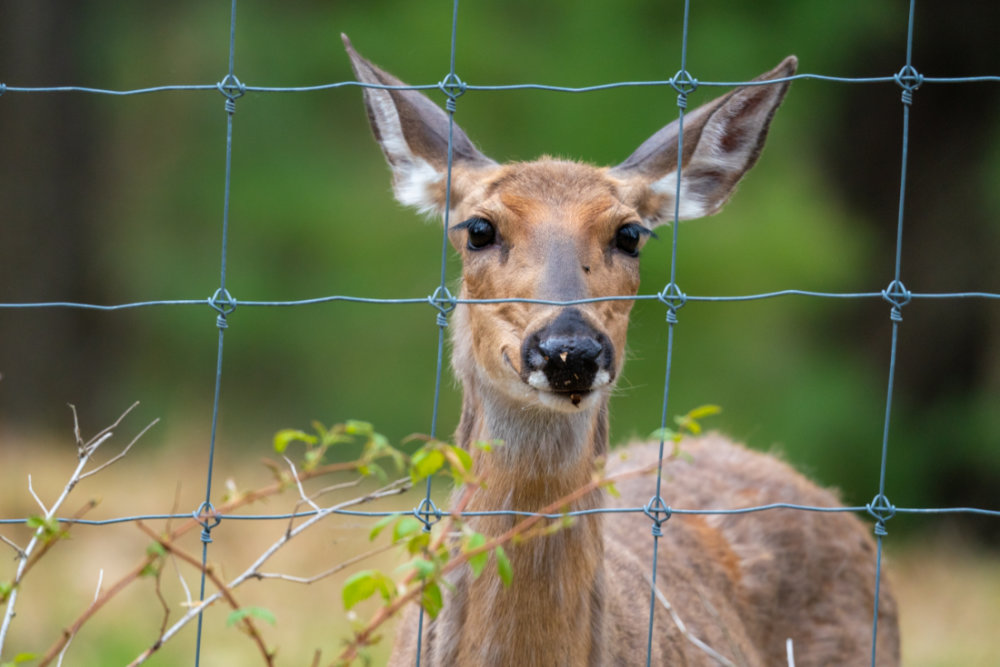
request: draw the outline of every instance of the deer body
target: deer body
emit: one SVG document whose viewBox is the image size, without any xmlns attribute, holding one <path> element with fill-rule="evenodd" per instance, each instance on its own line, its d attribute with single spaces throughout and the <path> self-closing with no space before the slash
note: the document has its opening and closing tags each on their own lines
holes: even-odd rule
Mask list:
<svg viewBox="0 0 1000 667">
<path fill-rule="evenodd" d="M 519 298 L 561 301 L 636 294 L 639 286 L 638 254 L 652 228 L 674 216 L 678 163 L 676 122 L 658 131 L 618 167 L 604 168 L 551 158 L 501 165 L 479 152 L 461 129 L 454 125 L 450 199 L 445 194 L 449 116 L 417 91 L 365 88 L 364 95 L 373 131 L 392 169 L 396 198 L 425 212 L 441 214 L 449 202 L 449 239 L 463 257 L 461 299 Z M 861 522 L 851 515 L 777 512 L 736 516 L 674 516 L 664 524 L 659 546 L 652 665 L 785 665 L 786 639 L 793 639 L 798 665 L 852 665 L 869 663 L 875 575 L 874 543 Z M 455 439 L 474 454 L 484 486 L 474 490 L 466 509 L 537 511 L 585 486 L 608 451 L 608 397 L 621 371 L 631 300 L 613 300 L 566 306 L 520 303 L 458 305 L 451 318 L 452 365 L 463 386 L 462 416 Z M 441 613 L 423 627 L 421 665 L 516 666 L 639 665 L 646 661 L 653 540 L 645 515 L 581 515 L 570 527 L 509 547 L 514 580 L 508 589 L 489 571 L 476 578 L 466 569 L 453 576 Z M 685 117 L 679 219 L 696 218 L 716 212 L 758 157 L 772 116 L 787 90 L 788 81 L 741 88 L 689 112 Z M 682 443 L 686 457 L 664 461 L 664 500 L 678 508 L 731 508 L 779 502 L 835 507 L 837 499 L 778 460 L 712 435 Z M 898 631 L 894 599 L 881 587 L 878 665 L 899 664 Z M 403 619 L 390 663 L 412 665 L 416 657 L 416 609 Z M 619 484 L 621 507 L 645 506 L 655 494 L 655 482 L 646 475 Z M 404 84 L 359 56 L 344 38 L 356 75 L 361 82 L 391 86 Z M 655 443 L 627 447 L 625 462 L 609 463 L 609 471 L 655 463 L 659 452 Z M 491 537 L 505 533 L 517 520 L 509 515 L 473 518 L 474 529 Z M 601 491 L 578 498 L 568 510 L 597 509 L 610 503 Z M 758 80 L 782 79 L 795 72 L 792 57 Z M 471 444 L 502 439 L 503 446 L 482 457 Z"/>
</svg>

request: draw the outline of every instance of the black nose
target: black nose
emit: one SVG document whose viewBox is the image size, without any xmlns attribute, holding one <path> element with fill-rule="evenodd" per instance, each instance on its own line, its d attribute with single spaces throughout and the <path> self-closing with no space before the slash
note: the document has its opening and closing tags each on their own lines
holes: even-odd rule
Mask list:
<svg viewBox="0 0 1000 667">
<path fill-rule="evenodd" d="M 546 378 L 549 390 L 562 393 L 580 393 L 592 390 L 596 374 L 602 370 L 610 372 L 613 360 L 613 352 L 609 339 L 586 321 L 577 309 L 566 309 L 550 324 L 529 336 L 522 345 L 522 368 L 525 381 L 537 386 L 537 381 L 531 381 L 531 375 L 540 370 Z"/>
</svg>

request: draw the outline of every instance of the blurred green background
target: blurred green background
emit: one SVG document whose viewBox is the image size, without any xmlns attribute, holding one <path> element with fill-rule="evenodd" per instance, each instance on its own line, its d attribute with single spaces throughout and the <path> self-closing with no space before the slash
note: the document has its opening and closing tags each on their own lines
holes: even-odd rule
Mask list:
<svg viewBox="0 0 1000 667">
<path fill-rule="evenodd" d="M 225 129 L 224 99 L 216 92 L 172 92 L 121 98 L 77 93 L 27 94 L 7 91 L 0 101 L 0 302 L 68 300 L 107 304 L 157 299 L 208 298 L 219 284 Z M 247 95 L 236 102 L 227 287 L 238 300 L 288 300 L 323 296 L 422 297 L 434 291 L 439 275 L 441 227 L 393 203 L 387 169 L 367 126 L 359 89 Z M 723 214 L 680 228 L 678 283 L 690 295 L 733 295 L 792 288 L 835 292 L 880 291 L 893 277 L 902 111 L 895 84 L 794 83 L 762 159 Z M 786 298 L 739 304 L 688 304 L 678 315 L 670 414 L 715 402 L 726 410 L 712 425 L 760 449 L 778 448 L 819 481 L 842 488 L 848 503 L 866 503 L 877 490 L 890 343 L 887 303 Z M 219 444 L 230 455 L 264 455 L 275 430 L 319 421 L 367 420 L 395 439 L 430 428 L 437 330 L 431 307 L 330 304 L 294 308 L 237 308 L 225 337 Z M 69 433 L 68 401 L 77 405 L 90 430 L 103 426 L 134 400 L 166 424 L 148 437 L 147 446 L 175 447 L 180 433 L 207 448 L 216 355 L 215 313 L 206 307 L 170 307 L 107 313 L 53 310 L 0 310 L 0 447 L 16 447 L 26 433 Z M 962 505 L 996 508 L 1000 471 L 1000 309 L 996 301 L 916 301 L 904 309 L 890 437 L 887 495 L 899 506 Z M 0 80 L 9 86 L 78 85 L 124 89 L 179 83 L 216 83 L 228 71 L 228 2 L 84 3 L 2 0 L 0 4 Z M 926 85 L 915 93 L 902 264 L 904 282 L 912 291 L 1000 290 L 1000 113 L 1000 85 Z M 458 19 L 457 71 L 468 84 L 540 83 L 579 86 L 622 80 L 667 80 L 680 66 L 682 2 L 464 1 Z M 360 52 L 412 84 L 439 82 L 448 71 L 451 2 L 359 1 L 239 4 L 236 26 L 235 74 L 247 85 L 311 85 L 353 78 L 338 35 L 347 32 Z M 693 1 L 687 69 L 699 80 L 747 80 L 795 52 L 805 73 L 885 77 L 904 63 L 907 2 Z M 484 151 L 499 160 L 528 159 L 543 153 L 614 165 L 676 114 L 675 93 L 667 87 L 640 87 L 574 95 L 544 91 L 470 92 L 459 100 L 457 119 Z M 998 5 L 985 2 L 918 3 L 913 64 L 927 76 L 1000 74 Z M 658 426 L 665 362 L 664 307 L 654 302 L 635 306 L 629 360 L 612 412 L 615 441 L 645 435 Z M 644 250 L 643 293 L 657 292 L 669 281 L 669 232 Z M 447 435 L 457 421 L 458 389 L 445 380 L 440 432 Z M 1000 521 L 961 518 L 985 540 L 1000 536 Z M 930 520 L 899 517 L 892 526 L 926 525 Z M 723 92 L 702 88 L 692 97 L 695 104 Z M 205 472 L 192 463 L 194 483 Z"/>
</svg>

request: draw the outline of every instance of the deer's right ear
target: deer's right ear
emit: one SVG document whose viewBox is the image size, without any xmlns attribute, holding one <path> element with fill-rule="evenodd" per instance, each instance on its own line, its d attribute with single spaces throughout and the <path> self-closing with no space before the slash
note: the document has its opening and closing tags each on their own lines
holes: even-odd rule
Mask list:
<svg viewBox="0 0 1000 667">
<path fill-rule="evenodd" d="M 364 87 L 364 98 L 372 130 L 393 172 L 393 190 L 398 201 L 428 214 L 443 214 L 446 198 L 445 176 L 447 168 L 449 115 L 419 91 Z M 457 204 L 460 188 L 455 188 L 455 172 L 464 169 L 494 166 L 495 162 L 480 152 L 456 124 L 453 129 L 453 178 L 452 207 Z M 346 35 L 341 35 L 358 82 L 380 86 L 406 86 L 403 82 L 363 58 L 355 51 Z"/>
</svg>

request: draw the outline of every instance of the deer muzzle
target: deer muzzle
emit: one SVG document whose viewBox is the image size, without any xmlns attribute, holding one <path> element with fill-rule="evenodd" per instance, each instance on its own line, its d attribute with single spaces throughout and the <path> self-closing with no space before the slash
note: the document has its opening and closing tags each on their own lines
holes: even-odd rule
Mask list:
<svg viewBox="0 0 1000 667">
<path fill-rule="evenodd" d="M 554 320 L 528 336 L 522 344 L 522 379 L 537 390 L 562 395 L 575 405 L 579 404 L 583 397 L 592 391 L 611 383 L 614 370 L 614 351 L 610 339 L 588 322 L 577 308 L 566 308 Z"/>
</svg>

